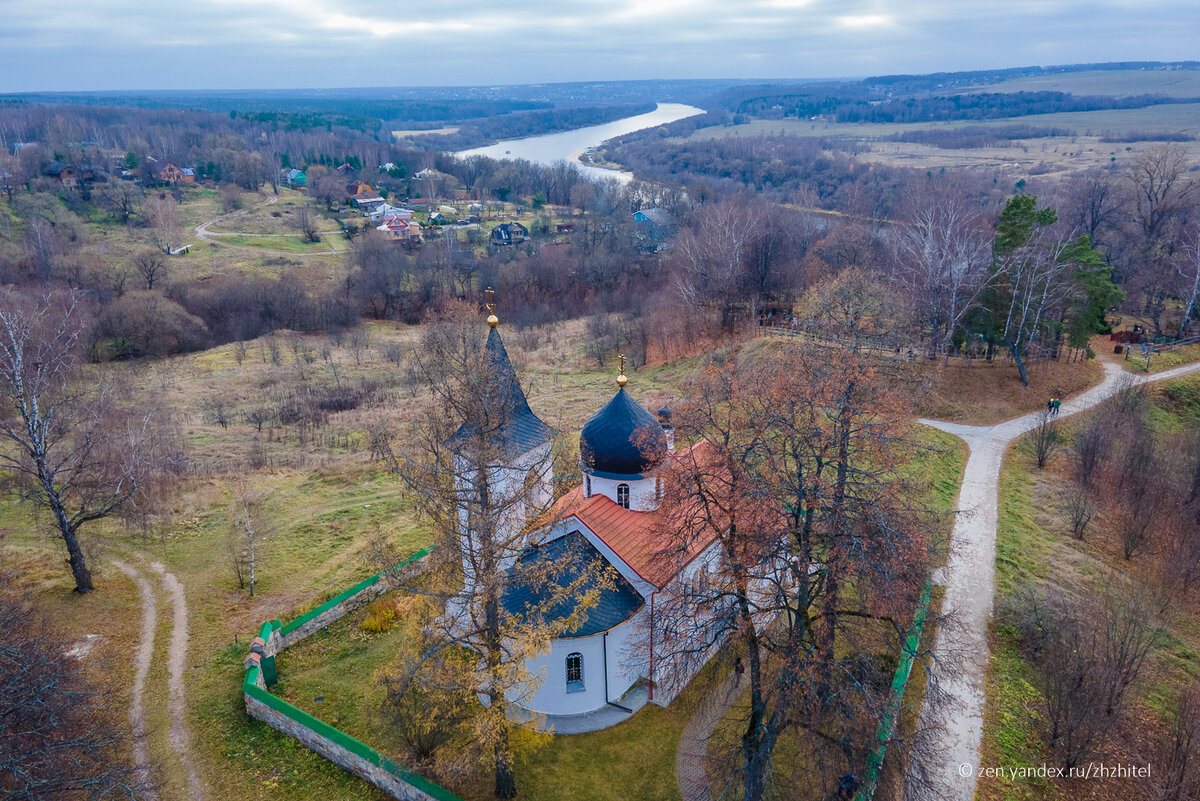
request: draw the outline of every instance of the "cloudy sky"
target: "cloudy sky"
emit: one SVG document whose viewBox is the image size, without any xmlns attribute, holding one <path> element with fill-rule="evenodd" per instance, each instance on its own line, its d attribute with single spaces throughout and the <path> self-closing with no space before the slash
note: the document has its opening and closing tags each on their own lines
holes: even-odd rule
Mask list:
<svg viewBox="0 0 1200 801">
<path fill-rule="evenodd" d="M 0 91 L 329 87 L 524 83 L 651 78 L 757 77 L 839 77 L 1118 60 L 1179 60 L 1200 58 L 1200 4 L 1193 0 L 657 0 L 426 0 L 88 0 L 52 4 L 44 0 L 0 0 Z"/>
</svg>

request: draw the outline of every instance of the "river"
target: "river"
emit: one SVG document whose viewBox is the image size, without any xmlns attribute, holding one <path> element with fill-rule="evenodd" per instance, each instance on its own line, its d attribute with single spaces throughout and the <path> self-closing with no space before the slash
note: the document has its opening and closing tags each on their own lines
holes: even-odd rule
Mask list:
<svg viewBox="0 0 1200 801">
<path fill-rule="evenodd" d="M 561 161 L 573 162 L 588 178 L 600 180 L 617 180 L 625 184 L 633 178 L 632 174 L 582 163 L 579 158 L 590 148 L 596 147 L 608 139 L 704 113 L 702 109 L 687 105 L 674 103 L 658 103 L 655 111 L 594 126 L 518 139 L 503 141 L 493 145 L 461 151 L 453 154 L 458 157 L 480 155 L 498 159 L 522 159 L 545 165 L 551 165 Z"/>
</svg>

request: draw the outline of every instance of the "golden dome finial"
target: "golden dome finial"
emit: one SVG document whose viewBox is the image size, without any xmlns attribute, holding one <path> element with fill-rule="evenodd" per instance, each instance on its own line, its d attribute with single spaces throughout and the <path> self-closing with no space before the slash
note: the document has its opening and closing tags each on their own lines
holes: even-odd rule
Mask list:
<svg viewBox="0 0 1200 801">
<path fill-rule="evenodd" d="M 494 291 L 490 286 L 486 290 L 487 300 L 484 307 L 490 312 L 487 320 L 489 327 L 494 329 L 498 326 L 499 320 L 495 314 Z"/>
<path fill-rule="evenodd" d="M 623 354 L 619 354 L 619 374 L 616 381 L 618 387 L 623 388 L 627 385 L 628 379 L 625 373 L 625 357 Z"/>
</svg>

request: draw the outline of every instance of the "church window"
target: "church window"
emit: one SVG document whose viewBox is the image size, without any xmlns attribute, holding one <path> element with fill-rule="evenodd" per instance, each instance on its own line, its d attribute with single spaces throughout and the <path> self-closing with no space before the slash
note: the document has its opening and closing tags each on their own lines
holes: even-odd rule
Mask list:
<svg viewBox="0 0 1200 801">
<path fill-rule="evenodd" d="M 566 659 L 566 685 L 568 693 L 584 691 L 584 687 L 582 665 L 582 653 L 575 652 L 568 655 Z"/>
<path fill-rule="evenodd" d="M 617 485 L 617 504 L 626 509 L 630 509 L 630 484 L 622 483 Z"/>
<path fill-rule="evenodd" d="M 592 491 L 592 484 L 590 476 L 585 476 L 585 498 L 590 498 Z"/>
</svg>

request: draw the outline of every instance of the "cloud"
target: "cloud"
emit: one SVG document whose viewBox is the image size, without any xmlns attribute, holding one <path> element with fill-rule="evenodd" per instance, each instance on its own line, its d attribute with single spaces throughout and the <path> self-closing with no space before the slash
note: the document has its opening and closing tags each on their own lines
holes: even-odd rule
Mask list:
<svg viewBox="0 0 1200 801">
<path fill-rule="evenodd" d="M 1168 60 L 1194 57 L 1194 32 L 1200 22 L 1200 5 L 1188 0 L 1099 0 L 1085 6 L 1081 0 L 1015 0 L 1006 4 L 935 0 L 562 0 L 553 3 L 513 0 L 503 5 L 469 0 L 447 0 L 416 6 L 385 0 L 194 0 L 182 4 L 139 0 L 93 0 L 51 13 L 27 0 L 0 0 L 0 91 L 160 88 L 259 88 L 511 83 L 663 77 L 825 77 L 1109 60 Z"/>
</svg>

